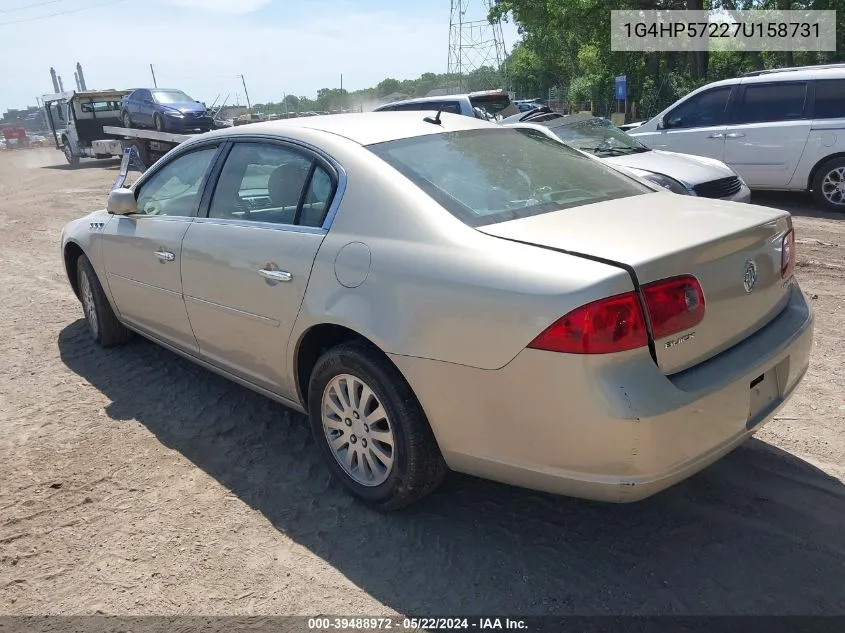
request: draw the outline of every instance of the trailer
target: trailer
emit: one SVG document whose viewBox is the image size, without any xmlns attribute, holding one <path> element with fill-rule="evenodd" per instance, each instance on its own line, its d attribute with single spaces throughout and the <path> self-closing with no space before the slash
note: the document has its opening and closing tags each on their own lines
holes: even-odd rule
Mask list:
<svg viewBox="0 0 845 633">
<path fill-rule="evenodd" d="M 121 113 L 123 97 L 131 92 L 127 90 L 103 90 L 99 91 L 69 91 L 43 96 L 43 106 L 50 131 L 56 148 L 63 152 L 70 167 L 78 166 L 81 158 L 99 159 L 122 156 L 128 152 L 134 155 L 134 161 L 138 170 L 143 171 L 171 149 L 194 135 L 188 134 L 178 134 L 123 127 Z"/>
</svg>

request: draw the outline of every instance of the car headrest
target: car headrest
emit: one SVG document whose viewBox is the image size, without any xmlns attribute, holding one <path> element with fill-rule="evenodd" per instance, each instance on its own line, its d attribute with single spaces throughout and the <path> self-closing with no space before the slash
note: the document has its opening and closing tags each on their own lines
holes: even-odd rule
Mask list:
<svg viewBox="0 0 845 633">
<path fill-rule="evenodd" d="M 288 207 L 298 205 L 306 175 L 306 166 L 298 162 L 286 163 L 276 168 L 271 174 L 268 183 L 268 192 L 272 205 L 276 207 Z"/>
</svg>

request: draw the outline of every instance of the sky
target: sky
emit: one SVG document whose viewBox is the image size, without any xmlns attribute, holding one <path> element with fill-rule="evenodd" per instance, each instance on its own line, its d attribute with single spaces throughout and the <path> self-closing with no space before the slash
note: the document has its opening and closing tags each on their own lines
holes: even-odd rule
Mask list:
<svg viewBox="0 0 845 633">
<path fill-rule="evenodd" d="M 384 78 L 413 79 L 426 72 L 445 72 L 447 67 L 450 1 L 443 0 L 0 0 L 0 112 L 35 104 L 35 97 L 53 92 L 49 69 L 54 66 L 66 90 L 75 88 L 73 73 L 77 62 L 81 63 L 88 89 L 121 89 L 152 86 L 150 63 L 154 68 L 158 87 L 180 88 L 206 104 L 230 94 L 227 103 L 247 103 L 239 75 L 243 74 L 251 103 L 279 102 L 285 93 L 315 97 L 318 88 L 339 87 L 343 74 L 343 87 L 351 91 L 374 86 Z M 513 23 L 502 23 L 506 49 L 509 53 L 519 36 Z M 475 0 L 466 19 L 483 18 L 485 1 Z"/>
</svg>

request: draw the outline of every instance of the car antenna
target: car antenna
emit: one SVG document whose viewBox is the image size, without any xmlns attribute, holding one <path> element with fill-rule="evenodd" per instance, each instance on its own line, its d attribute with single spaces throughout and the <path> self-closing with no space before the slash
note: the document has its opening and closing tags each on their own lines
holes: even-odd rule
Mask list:
<svg viewBox="0 0 845 633">
<path fill-rule="evenodd" d="M 442 110 L 442 106 L 437 112 L 435 117 L 426 116 L 423 120 L 426 122 L 432 123 L 436 125 L 441 125 L 441 121 L 440 118 Z"/>
</svg>

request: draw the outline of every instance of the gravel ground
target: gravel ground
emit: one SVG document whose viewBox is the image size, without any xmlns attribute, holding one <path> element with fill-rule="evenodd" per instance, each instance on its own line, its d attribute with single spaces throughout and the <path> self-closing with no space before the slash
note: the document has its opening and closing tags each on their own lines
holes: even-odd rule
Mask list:
<svg viewBox="0 0 845 633">
<path fill-rule="evenodd" d="M 115 350 L 99 350 L 90 341 L 58 254 L 59 231 L 65 222 L 102 205 L 118 166 L 116 161 L 85 162 L 79 170 L 66 169 L 55 149 L 0 152 L 0 387 L 0 613 L 11 614 L 410 614 L 776 614 L 845 613 L 845 367 L 845 219 L 812 211 L 807 197 L 771 194 L 754 201 L 792 210 L 798 235 L 798 276 L 817 311 L 816 342 L 809 374 L 790 404 L 753 440 L 697 476 L 637 505 L 615 506 L 555 497 L 453 474 L 435 495 L 403 513 L 381 516 L 353 503 L 331 480 L 299 416 L 141 339 Z"/>
</svg>

